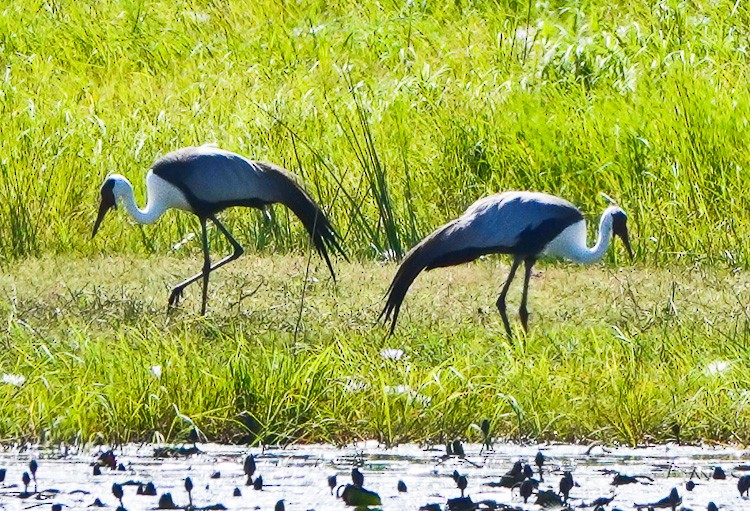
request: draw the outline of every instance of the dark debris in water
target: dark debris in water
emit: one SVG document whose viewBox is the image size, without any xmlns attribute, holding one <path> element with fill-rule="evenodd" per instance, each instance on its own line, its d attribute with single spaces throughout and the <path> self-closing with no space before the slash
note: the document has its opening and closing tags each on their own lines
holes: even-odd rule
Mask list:
<svg viewBox="0 0 750 511">
<path fill-rule="evenodd" d="M 456 497 L 448 500 L 447 505 L 449 511 L 471 511 L 477 508 L 476 507 L 475 504 L 470 497 Z"/>
<path fill-rule="evenodd" d="M 56 489 L 46 489 L 39 491 L 6 491 L 0 492 L 0 498 L 5 497 L 15 497 L 20 499 L 49 500 L 54 498 L 62 492 Z M 13 488 L 17 485 L 12 485 L 6 488 Z"/>
<path fill-rule="evenodd" d="M 154 449 L 154 458 L 164 458 L 183 457 L 187 457 L 201 453 L 202 451 L 195 446 L 187 447 L 176 447 L 169 446 L 165 447 L 158 447 Z"/>
<path fill-rule="evenodd" d="M 156 496 L 157 492 L 156 488 L 153 482 L 147 482 L 149 483 L 139 485 L 137 491 L 137 495 L 150 496 Z"/>
<path fill-rule="evenodd" d="M 537 494 L 536 504 L 544 508 L 554 507 L 557 508 L 563 507 L 564 503 L 562 498 L 558 494 L 553 491 L 545 490 L 540 490 Z"/>
<path fill-rule="evenodd" d="M 522 508 L 510 505 L 499 503 L 493 500 L 484 500 L 475 502 L 469 497 L 457 497 L 459 498 L 448 499 L 447 506 L 448 511 L 522 511 Z M 441 509 L 438 504 L 432 504 L 428 506 L 438 506 L 430 509 L 440 510 Z"/>
<path fill-rule="evenodd" d="M 380 496 L 376 493 L 372 491 L 355 484 L 348 484 L 343 487 L 343 491 L 341 491 L 341 486 L 337 491 L 337 497 L 339 497 L 349 506 L 372 506 L 381 505 L 382 503 Z"/>
<path fill-rule="evenodd" d="M 537 511 L 541 509 L 634 509 L 634 504 L 645 508 L 706 510 L 709 502 L 716 502 L 719 509 L 746 509 L 750 482 L 739 450 L 666 447 L 600 450 L 586 455 L 579 446 L 521 446 L 474 444 L 450 442 L 452 457 L 446 460 L 444 452 L 407 446 L 386 449 L 375 447 L 341 450 L 326 446 L 305 446 L 259 449 L 253 454 L 235 446 L 200 445 L 205 451 L 197 451 L 193 446 L 149 449 L 131 446 L 90 456 L 36 456 L 42 463 L 31 464 L 27 453 L 0 452 L 0 461 L 13 485 L 0 484 L 0 499 L 9 511 L 17 511 L 55 503 L 68 510 L 104 506 L 114 510 L 119 504 L 131 509 L 168 509 L 225 510 L 224 500 L 241 496 L 244 482 L 259 490 L 231 500 L 231 508 L 240 511 L 255 509 L 323 510 L 351 506 L 373 506 L 384 511 L 407 509 L 429 511 Z M 41 484 L 63 485 L 63 491 L 32 491 L 34 474 Z M 129 480 L 122 482 L 120 466 L 127 466 Z M 719 466 L 724 467 L 724 479 L 715 477 Z M 103 500 L 84 497 L 89 489 Z M 99 469 L 100 476 L 92 478 L 92 466 Z M 350 484 L 337 486 L 337 481 L 351 480 Z M 152 452 L 164 458 L 155 462 Z M 217 504 L 199 507 L 209 501 Z M 197 454 L 187 461 L 184 457 Z"/>
<path fill-rule="evenodd" d="M 110 469 L 115 470 L 117 466 L 117 460 L 116 455 L 113 450 L 109 450 L 100 454 L 97 461 L 96 466 L 105 467 Z"/>
<path fill-rule="evenodd" d="M 158 503 L 157 509 L 177 509 L 177 507 L 173 500 L 171 493 L 165 493 L 160 496 Z"/>
</svg>

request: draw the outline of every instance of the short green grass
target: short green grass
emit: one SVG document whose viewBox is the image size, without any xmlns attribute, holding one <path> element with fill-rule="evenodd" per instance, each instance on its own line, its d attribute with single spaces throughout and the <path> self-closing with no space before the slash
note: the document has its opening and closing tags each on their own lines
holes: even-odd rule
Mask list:
<svg viewBox="0 0 750 511">
<path fill-rule="evenodd" d="M 494 304 L 508 266 L 494 258 L 459 267 L 426 272 L 414 283 L 393 338 L 376 321 L 394 265 L 338 263 L 339 283 L 334 285 L 316 258 L 305 281 L 306 257 L 249 257 L 213 274 L 208 317 L 198 317 L 199 288 L 189 289 L 182 309 L 169 315 L 165 310 L 169 287 L 201 264 L 180 258 L 97 257 L 92 260 L 55 257 L 23 261 L 0 281 L 0 313 L 2 317 L 0 373 L 25 377 L 24 384 L 0 383 L 0 440 L 99 441 L 182 440 L 193 425 L 211 440 L 273 443 L 323 441 L 340 443 L 372 437 L 388 444 L 410 441 L 437 442 L 457 437 L 480 440 L 474 425 L 489 417 L 499 438 L 632 443 L 673 440 L 678 425 L 682 441 L 749 442 L 750 350 L 748 343 L 750 280 L 746 274 L 684 267 L 666 270 L 541 265 L 531 282 L 531 332 L 509 342 Z M 385 347 L 405 351 L 399 361 L 382 357 Z M 520 294 L 520 282 L 511 289 L 510 306 L 515 312 Z"/>
</svg>

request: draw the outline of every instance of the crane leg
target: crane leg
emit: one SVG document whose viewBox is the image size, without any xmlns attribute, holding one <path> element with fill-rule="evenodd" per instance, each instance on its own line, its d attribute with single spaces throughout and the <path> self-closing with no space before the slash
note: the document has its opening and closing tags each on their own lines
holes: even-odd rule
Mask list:
<svg viewBox="0 0 750 511">
<path fill-rule="evenodd" d="M 210 265 L 210 260 L 208 256 L 208 250 L 207 235 L 205 229 L 205 220 L 201 221 L 204 228 L 204 266 L 203 271 L 189 278 L 175 286 L 171 292 L 168 304 L 168 307 L 177 306 L 181 297 L 182 293 L 187 286 L 202 278 L 204 279 L 204 288 L 202 304 L 202 314 L 205 314 L 207 299 L 207 287 L 209 274 L 220 267 L 231 261 L 240 257 L 244 252 L 243 247 L 236 241 L 225 227 L 218 220 L 214 215 L 207 218 L 209 218 L 232 244 L 234 251 L 230 254 L 213 265 Z"/>
<path fill-rule="evenodd" d="M 533 266 L 537 260 L 532 257 L 525 259 L 525 266 L 524 285 L 522 294 L 521 305 L 519 310 L 519 314 L 524 331 L 528 331 L 528 318 L 527 303 L 528 289 Z"/>
<path fill-rule="evenodd" d="M 496 303 L 496 305 L 499 311 L 505 327 L 509 339 L 513 338 L 506 310 L 506 296 L 511 283 L 515 275 L 516 271 L 523 259 L 516 257 L 513 261 L 508 277 L 503 287 Z"/>
<path fill-rule="evenodd" d="M 202 232 L 202 241 L 204 256 L 204 262 L 202 270 L 203 281 L 202 292 L 202 296 L 201 315 L 205 315 L 207 300 L 207 293 L 209 280 L 209 276 L 211 269 L 211 265 L 209 248 L 206 224 L 206 218 L 201 218 Z"/>
</svg>

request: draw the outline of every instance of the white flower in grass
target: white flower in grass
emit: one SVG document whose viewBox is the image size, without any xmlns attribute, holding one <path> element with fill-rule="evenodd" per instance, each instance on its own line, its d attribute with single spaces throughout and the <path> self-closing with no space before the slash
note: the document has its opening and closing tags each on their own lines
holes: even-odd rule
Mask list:
<svg viewBox="0 0 750 511">
<path fill-rule="evenodd" d="M 23 375 L 17 374 L 11 374 L 5 373 L 2 378 L 3 383 L 20 387 L 25 383 L 26 379 Z"/>
<path fill-rule="evenodd" d="M 154 365 L 156 366 L 151 366 L 150 370 L 153 375 L 157 378 L 160 378 L 162 374 L 162 366 L 160 365 Z"/>
<path fill-rule="evenodd" d="M 396 386 L 386 386 L 385 391 L 387 395 L 404 396 L 409 400 L 415 402 L 424 407 L 428 406 L 431 400 L 430 398 L 417 392 L 407 385 L 398 385 Z"/>
<path fill-rule="evenodd" d="M 705 370 L 705 373 L 710 376 L 718 376 L 724 373 L 729 369 L 731 364 L 727 361 L 715 361 L 708 365 Z"/>
<path fill-rule="evenodd" d="M 195 238 L 195 234 L 191 232 L 187 234 L 184 238 L 175 244 L 173 246 L 173 250 L 178 250 L 182 248 L 182 247 L 190 242 Z"/>
<path fill-rule="evenodd" d="M 356 392 L 364 390 L 367 388 L 367 384 L 359 379 L 352 377 L 350 377 L 345 380 L 344 387 L 347 392 Z"/>
<path fill-rule="evenodd" d="M 396 386 L 385 386 L 385 390 L 387 394 L 396 395 L 410 395 L 412 391 L 410 387 L 406 385 L 398 385 Z"/>
<path fill-rule="evenodd" d="M 390 348 L 386 348 L 380 351 L 380 355 L 383 359 L 390 360 L 398 360 L 402 358 L 404 354 L 404 351 L 400 349 Z"/>
<path fill-rule="evenodd" d="M 206 13 L 186 10 L 182 13 L 187 19 L 195 23 L 206 23 L 210 20 L 210 16 Z"/>
</svg>

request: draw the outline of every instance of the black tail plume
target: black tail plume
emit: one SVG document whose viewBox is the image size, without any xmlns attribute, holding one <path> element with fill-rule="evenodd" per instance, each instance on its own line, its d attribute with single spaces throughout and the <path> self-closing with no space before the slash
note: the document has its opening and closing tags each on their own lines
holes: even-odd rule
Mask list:
<svg viewBox="0 0 750 511">
<path fill-rule="evenodd" d="M 450 258 L 453 251 L 452 244 L 445 234 L 456 222 L 452 221 L 439 228 L 412 248 L 404 258 L 399 267 L 387 292 L 387 299 L 386 304 L 378 319 L 384 318 L 386 322 L 391 321 L 389 335 L 393 334 L 402 303 L 412 283 L 423 270 L 443 266 L 448 266 L 457 263 L 452 261 L 445 263 L 446 257 Z"/>
<path fill-rule="evenodd" d="M 335 251 L 347 261 L 347 257 L 340 244 L 340 237 L 323 211 L 303 188 L 297 182 L 291 173 L 281 168 L 271 164 L 263 163 L 263 167 L 266 172 L 272 171 L 278 181 L 280 192 L 283 196 L 280 201 L 290 209 L 296 215 L 306 228 L 318 252 L 324 259 L 335 282 L 336 276 L 329 255 L 329 251 Z"/>
</svg>

